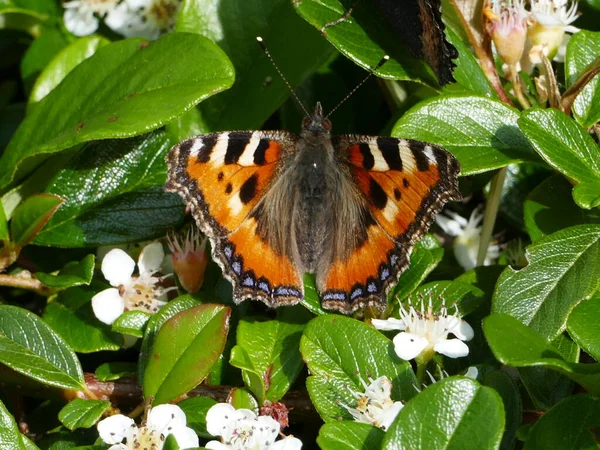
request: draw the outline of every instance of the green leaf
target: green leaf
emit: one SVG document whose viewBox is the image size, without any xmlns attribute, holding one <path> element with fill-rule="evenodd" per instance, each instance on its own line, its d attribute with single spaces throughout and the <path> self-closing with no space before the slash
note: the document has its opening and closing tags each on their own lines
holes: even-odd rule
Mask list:
<svg viewBox="0 0 600 450">
<path fill-rule="evenodd" d="M 392 397 L 396 401 L 408 399 L 416 394 L 417 381 L 408 362 L 400 359 L 394 352 L 393 343 L 384 335 L 358 320 L 331 314 L 318 317 L 310 321 L 304 331 L 300 345 L 300 350 L 311 374 L 306 383 L 310 397 L 317 411 L 326 422 L 352 418 L 351 414 L 341 405 L 356 406 L 355 392 L 364 392 L 364 387 L 360 380 L 368 381 L 368 377 L 375 379 L 381 376 L 387 376 L 393 384 Z"/>
<path fill-rule="evenodd" d="M 427 84 L 438 85 L 431 71 L 423 61 L 416 60 L 389 27 L 383 26 L 379 15 L 375 14 L 372 7 L 362 8 L 355 4 L 352 13 L 346 20 L 336 25 L 327 27 L 324 34 L 328 41 L 343 54 L 358 65 L 368 70 L 372 70 L 386 54 L 390 56 L 390 60 L 383 65 L 377 72 L 380 77 L 391 79 L 412 80 Z M 319 1 L 313 0 L 294 1 L 297 12 L 320 32 L 325 24 L 334 22 L 341 18 L 346 11 L 341 2 L 334 0 Z"/>
<path fill-rule="evenodd" d="M 324 315 L 329 313 L 322 308 L 319 295 L 316 289 L 314 274 L 304 274 L 304 278 L 303 278 L 305 294 L 301 304 L 310 312 L 316 315 Z"/>
<path fill-rule="evenodd" d="M 49 194 L 39 194 L 30 197 L 18 206 L 14 212 L 11 224 L 11 229 L 12 241 L 21 248 L 27 245 L 41 230 L 44 226 L 56 212 L 63 202 L 63 199 L 57 196 Z"/>
<path fill-rule="evenodd" d="M 350 421 L 339 421 L 324 424 L 320 429 L 317 439 L 317 443 L 322 450 L 379 450 L 385 435 L 384 431 L 372 425 Z"/>
<path fill-rule="evenodd" d="M 259 409 L 260 405 L 258 403 L 256 399 L 253 395 L 248 389 L 244 388 L 233 388 L 230 392 L 228 396 L 228 400 L 235 409 L 249 409 L 254 411 Z"/>
<path fill-rule="evenodd" d="M 186 416 L 187 426 L 193 429 L 199 436 L 206 438 L 211 438 L 212 436 L 206 430 L 206 413 L 211 407 L 217 403 L 213 398 L 199 396 L 201 397 L 192 397 L 179 402 L 177 405 L 182 409 Z"/>
<path fill-rule="evenodd" d="M 144 372 L 143 390 L 145 398 L 154 397 L 153 405 L 165 403 L 187 392 L 196 386 L 206 377 L 224 349 L 228 331 L 228 323 L 231 312 L 230 308 L 222 305 L 212 304 L 205 304 L 190 309 L 177 314 L 164 323 L 157 335 L 149 360 Z"/>
<path fill-rule="evenodd" d="M 83 389 L 85 385 L 81 366 L 74 352 L 61 337 L 54 332 L 46 323 L 33 313 L 19 307 L 6 305 L 0 305 L 0 362 L 20 373 L 35 380 L 48 385 L 68 389 Z"/>
<path fill-rule="evenodd" d="M 91 305 L 91 299 L 95 294 L 108 286 L 103 283 L 92 282 L 91 286 L 81 286 L 70 288 L 59 293 L 56 301 L 48 303 L 43 314 L 44 321 L 56 332 L 60 335 L 73 350 L 79 353 L 91 353 L 104 350 L 115 351 L 121 348 L 122 340 L 121 336 L 111 331 L 110 326 L 103 324 L 95 317 Z"/>
<path fill-rule="evenodd" d="M 86 144 L 49 182 L 45 192 L 59 194 L 66 201 L 35 240 L 36 244 L 52 246 L 75 247 L 94 245 L 113 245 L 150 239 L 165 234 L 166 230 L 172 228 L 182 221 L 184 216 L 184 207 L 178 196 L 163 192 L 166 170 L 164 156 L 173 143 L 166 132 L 160 130 L 142 136 L 128 139 L 96 141 Z"/>
<path fill-rule="evenodd" d="M 98 48 L 108 45 L 110 41 L 104 37 L 93 35 L 80 38 L 76 40 L 55 56 L 45 68 L 38 77 L 32 89 L 29 99 L 30 103 L 38 102 L 54 89 L 77 65 L 94 54 Z"/>
<path fill-rule="evenodd" d="M 0 401 L 0 447 L 4 450 L 28 450 L 28 447 L 23 443 L 21 434 L 15 420 L 6 408 L 4 404 Z"/>
<path fill-rule="evenodd" d="M 584 351 L 592 356 L 596 361 L 600 361 L 600 342 L 598 338 L 600 335 L 600 323 L 597 319 L 600 315 L 600 296 L 596 296 L 588 300 L 583 301 L 573 309 L 568 318 L 567 323 L 567 329 L 571 337 Z"/>
<path fill-rule="evenodd" d="M 463 317 L 469 314 L 479 308 L 485 300 L 485 293 L 480 289 L 473 285 L 456 281 L 436 281 L 420 286 L 412 295 L 413 300 L 420 298 L 431 299 L 434 311 L 439 311 L 444 301 L 451 313 L 455 306 Z"/>
<path fill-rule="evenodd" d="M 407 112 L 395 125 L 392 132 L 392 136 L 416 139 L 441 145 L 452 153 L 460 162 L 462 176 L 471 175 L 499 168 L 515 162 L 530 161 L 537 161 L 538 159 L 516 124 L 519 117 L 518 111 L 492 99 L 474 96 L 445 96 L 423 101 Z"/>
<path fill-rule="evenodd" d="M 568 42 L 565 58 L 565 75 L 567 88 L 569 87 L 576 81 L 595 60 L 600 52 L 600 33 L 583 30 L 572 35 Z M 585 129 L 590 128 L 600 120 L 600 79 L 596 75 L 584 88 L 575 99 L 573 106 L 573 116 Z"/>
<path fill-rule="evenodd" d="M 500 449 L 512 449 L 516 438 L 516 431 L 521 426 L 523 411 L 519 388 L 509 374 L 500 370 L 495 370 L 484 375 L 481 384 L 494 389 L 501 396 L 505 414 L 505 428 Z"/>
<path fill-rule="evenodd" d="M 37 272 L 36 277 L 43 283 L 50 288 L 61 289 L 82 285 L 89 285 L 92 279 L 95 265 L 95 256 L 90 254 L 78 262 L 73 261 L 66 264 L 56 275 Z"/>
<path fill-rule="evenodd" d="M 177 31 L 199 32 L 219 45 L 226 53 L 235 67 L 236 79 L 234 86 L 227 92 L 200 104 L 204 125 L 203 132 L 223 130 L 258 129 L 290 95 L 290 91 L 256 41 L 257 35 L 262 37 L 274 59 L 292 87 L 298 86 L 303 80 L 322 66 L 332 54 L 332 48 L 323 38 L 297 15 L 289 0 L 233 0 L 219 4 L 218 9 L 212 1 L 202 0 L 192 0 L 185 3 L 178 17 Z"/>
<path fill-rule="evenodd" d="M 158 128 L 174 119 L 205 98 L 229 87 L 233 81 L 233 69 L 226 57 L 212 42 L 198 35 L 185 33 L 171 33 L 149 44 L 140 39 L 127 39 L 99 48 L 93 56 L 85 60 L 69 73 L 62 83 L 30 110 L 0 159 L 0 166 L 13 168 L 0 173 L 0 189 L 28 173 L 49 154 L 58 152 L 80 143 L 98 139 L 131 137 Z"/>
<path fill-rule="evenodd" d="M 519 126 L 540 156 L 552 167 L 566 176 L 578 182 L 573 191 L 573 198 L 580 207 L 589 209 L 600 205 L 600 149 L 591 136 L 583 128 L 567 115 L 553 108 L 545 109 L 532 108 L 524 112 L 519 120 Z"/>
<path fill-rule="evenodd" d="M 266 399 L 272 402 L 280 400 L 290 387 L 302 369 L 303 363 L 299 348 L 300 339 L 305 325 L 301 323 L 293 323 L 276 320 L 262 322 L 250 319 L 244 319 L 239 322 L 237 330 L 237 344 L 231 351 L 230 364 L 241 369 L 243 378 L 246 385 L 258 399 L 259 404 L 263 404 Z"/>
<path fill-rule="evenodd" d="M 509 267 L 505 269 L 498 281 L 492 302 L 492 312 L 512 315 L 550 341 L 564 331 L 569 313 L 582 299 L 588 298 L 597 291 L 600 281 L 598 276 L 600 260 L 600 225 L 579 225 L 556 232 L 527 247 L 525 255 L 530 264 L 523 269 L 516 271 Z"/>
<path fill-rule="evenodd" d="M 103 414 L 111 405 L 109 401 L 74 399 L 61 409 L 58 416 L 59 419 L 64 426 L 70 430 L 74 430 L 78 428 L 91 428 L 101 418 Z"/>
<path fill-rule="evenodd" d="M 597 437 L 595 431 L 600 424 L 600 399 L 590 395 L 577 395 L 564 400 L 542 416 L 532 427 L 529 431 L 525 445 L 523 450 L 568 449 L 590 449 L 597 448 Z"/>
<path fill-rule="evenodd" d="M 497 449 L 500 444 L 504 427 L 504 412 L 501 398 L 493 389 L 483 386 L 471 379 L 462 377 L 449 377 L 429 386 L 405 405 L 385 435 L 383 449 L 425 449 L 429 450 L 453 449 L 470 450 Z"/>
<path fill-rule="evenodd" d="M 96 377 L 99 381 L 112 381 L 124 378 L 134 377 L 137 373 L 137 364 L 126 362 L 110 362 L 99 365 L 94 372 Z"/>
<path fill-rule="evenodd" d="M 7 219 L 5 213 L 4 208 L 1 202 L 0 203 L 0 242 L 8 242 L 10 238 Z"/>
<path fill-rule="evenodd" d="M 575 204 L 571 193 L 573 186 L 563 176 L 556 174 L 543 182 L 532 191 L 524 202 L 524 218 L 526 229 L 532 241 L 535 242 L 547 235 L 571 226 L 587 223 L 600 223 L 600 210 L 596 209 L 586 210 L 581 209 Z"/>
<path fill-rule="evenodd" d="M 112 325 L 112 330 L 118 333 L 130 335 L 141 339 L 144 335 L 144 329 L 151 316 L 151 314 L 138 310 L 134 310 L 130 311 L 127 311 L 117 318 Z"/>
<path fill-rule="evenodd" d="M 410 264 L 406 271 L 401 274 L 397 285 L 390 298 L 401 300 L 405 298 L 418 287 L 437 266 L 443 258 L 444 250 L 433 235 L 428 234 L 420 241 L 415 246 L 410 256 Z"/>
<path fill-rule="evenodd" d="M 558 371 L 584 387 L 588 392 L 596 394 L 600 393 L 600 363 L 590 364 L 582 364 L 566 361 L 556 348 L 549 343 L 531 328 L 523 324 L 516 319 L 506 314 L 493 314 L 483 320 L 483 327 L 486 338 L 495 356 L 501 363 L 515 367 L 542 367 Z M 527 345 L 523 345 L 526 341 Z"/>
<path fill-rule="evenodd" d="M 146 328 L 140 351 L 138 370 L 139 374 L 138 381 L 140 385 L 143 384 L 143 375 L 149 362 L 150 356 L 156 340 L 157 335 L 163 324 L 178 313 L 194 307 L 198 306 L 199 302 L 190 295 L 184 295 L 172 300 L 149 319 Z"/>
</svg>

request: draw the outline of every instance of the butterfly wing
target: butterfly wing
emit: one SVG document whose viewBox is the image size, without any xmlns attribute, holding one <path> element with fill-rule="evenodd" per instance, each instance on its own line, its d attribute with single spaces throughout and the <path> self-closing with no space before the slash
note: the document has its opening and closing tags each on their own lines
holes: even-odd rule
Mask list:
<svg viewBox="0 0 600 450">
<path fill-rule="evenodd" d="M 262 301 L 271 306 L 296 303 L 303 298 L 302 276 L 290 258 L 278 252 L 263 239 L 257 229 L 258 223 L 254 213 L 267 193 L 283 160 L 292 153 L 298 138 L 290 133 L 278 131 L 241 131 L 217 133 L 192 137 L 177 144 L 167 155 L 168 175 L 166 191 L 179 193 L 189 206 L 199 227 L 210 239 L 214 258 L 222 268 L 224 274 L 232 283 L 234 290 L 234 300 L 238 303 L 248 298 Z"/>
<path fill-rule="evenodd" d="M 347 164 L 355 184 L 363 196 L 367 209 L 361 231 L 365 237 L 350 254 L 348 258 L 334 261 L 325 272 L 317 275 L 317 285 L 325 308 L 349 312 L 368 305 L 381 305 L 390 290 L 397 282 L 400 273 L 407 268 L 412 247 L 427 231 L 434 217 L 447 201 L 461 199 L 458 184 L 459 163 L 450 153 L 438 146 L 417 141 L 384 137 L 374 137 L 349 135 L 334 138 L 333 143 L 340 160 Z"/>
</svg>

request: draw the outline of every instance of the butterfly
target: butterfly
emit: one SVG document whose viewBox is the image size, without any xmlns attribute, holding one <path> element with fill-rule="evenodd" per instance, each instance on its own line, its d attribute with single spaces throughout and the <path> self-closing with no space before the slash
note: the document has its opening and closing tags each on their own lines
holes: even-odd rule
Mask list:
<svg viewBox="0 0 600 450">
<path fill-rule="evenodd" d="M 304 297 L 303 274 L 313 273 L 323 308 L 350 313 L 367 306 L 384 307 L 390 290 L 397 284 L 399 276 L 409 265 L 409 257 L 414 244 L 425 234 L 437 212 L 449 201 L 461 199 L 458 187 L 459 163 L 451 154 L 439 146 L 414 140 L 356 135 L 332 135 L 330 122 L 318 102 L 313 113 L 304 119 L 300 135 L 285 131 L 233 131 L 194 136 L 175 145 L 167 155 L 168 174 L 166 190 L 180 195 L 190 208 L 197 224 L 210 240 L 214 258 L 233 287 L 233 297 L 237 304 L 246 299 L 259 300 L 271 307 L 297 304 Z"/>
</svg>

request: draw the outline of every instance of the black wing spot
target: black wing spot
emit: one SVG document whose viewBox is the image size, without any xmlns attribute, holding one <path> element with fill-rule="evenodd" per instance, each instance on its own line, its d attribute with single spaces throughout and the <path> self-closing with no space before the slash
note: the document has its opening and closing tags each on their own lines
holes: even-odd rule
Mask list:
<svg viewBox="0 0 600 450">
<path fill-rule="evenodd" d="M 401 192 L 398 188 L 394 188 L 394 195 L 395 199 L 399 201 L 401 198 Z"/>
<path fill-rule="evenodd" d="M 254 164 L 259 165 L 264 165 L 266 161 L 265 158 L 266 150 L 269 148 L 270 144 L 270 140 L 268 139 L 260 139 L 259 143 L 254 153 L 254 159 L 253 157 Z"/>
<path fill-rule="evenodd" d="M 226 194 L 230 194 L 232 191 L 232 185 L 233 184 L 229 183 L 226 185 L 225 192 Z"/>
<path fill-rule="evenodd" d="M 403 181 L 403 186 L 406 188 L 408 188 L 410 184 L 407 178 L 403 178 L 402 183 Z"/>
<path fill-rule="evenodd" d="M 210 157 L 215 146 L 216 145 L 217 137 L 216 135 L 211 135 L 201 138 L 203 145 L 198 154 L 197 158 L 197 162 L 202 163 L 207 163 L 210 159 Z M 188 142 L 190 143 L 190 148 L 193 143 L 195 141 L 191 138 Z"/>
<path fill-rule="evenodd" d="M 422 172 L 429 170 L 429 162 L 427 157 L 424 151 L 426 144 L 420 141 L 410 141 L 409 148 L 413 154 L 414 158 L 416 162 L 417 169 Z"/>
<path fill-rule="evenodd" d="M 217 178 L 217 179 L 219 182 L 223 180 L 224 176 L 224 173 L 223 172 L 219 172 Z"/>
<path fill-rule="evenodd" d="M 400 140 L 393 138 L 377 137 L 377 144 L 380 149 L 385 160 L 390 170 L 401 171 L 403 167 L 402 162 L 400 155 L 400 151 L 399 146 Z"/>
<path fill-rule="evenodd" d="M 362 155 L 363 159 L 363 167 L 367 170 L 371 170 L 374 166 L 374 158 L 371 152 L 369 145 L 366 143 L 360 143 L 359 145 L 359 149 Z"/>
<path fill-rule="evenodd" d="M 383 189 L 378 182 L 371 178 L 370 180 L 369 193 L 369 197 L 371 202 L 377 209 L 382 210 L 386 207 L 387 201 L 387 195 Z"/>
<path fill-rule="evenodd" d="M 242 184 L 239 195 L 241 200 L 243 204 L 247 204 L 255 198 L 257 191 L 258 178 L 256 174 L 254 174 L 250 177 Z"/>
<path fill-rule="evenodd" d="M 250 140 L 252 132 L 231 132 L 228 136 L 228 140 L 226 153 L 224 159 L 224 164 L 232 164 L 237 163 L 244 150 L 248 144 Z"/>
</svg>

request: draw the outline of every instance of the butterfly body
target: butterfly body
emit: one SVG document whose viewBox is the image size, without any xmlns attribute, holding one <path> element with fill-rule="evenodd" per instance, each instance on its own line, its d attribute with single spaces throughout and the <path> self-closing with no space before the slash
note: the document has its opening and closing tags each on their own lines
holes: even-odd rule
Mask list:
<svg viewBox="0 0 600 450">
<path fill-rule="evenodd" d="M 313 273 L 324 308 L 350 312 L 365 306 L 384 306 L 390 289 L 396 284 L 400 273 L 408 266 L 410 251 L 417 240 L 425 233 L 433 218 L 447 200 L 460 198 L 457 186 L 458 162 L 442 148 L 416 141 L 354 135 L 331 136 L 331 124 L 318 103 L 313 114 L 304 120 L 300 137 L 286 131 L 256 131 L 226 132 L 193 137 L 176 145 L 167 156 L 169 171 L 166 189 L 180 194 L 189 205 L 199 227 L 211 240 L 213 255 L 234 287 L 234 299 L 238 302 L 248 299 L 260 300 L 272 307 L 297 303 L 303 299 L 303 273 Z"/>
</svg>

